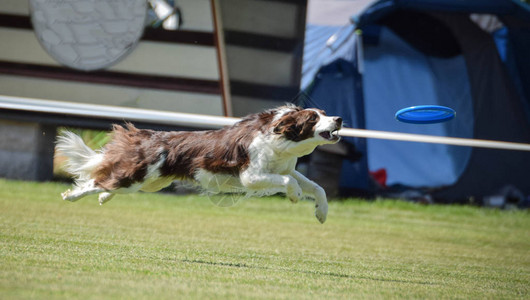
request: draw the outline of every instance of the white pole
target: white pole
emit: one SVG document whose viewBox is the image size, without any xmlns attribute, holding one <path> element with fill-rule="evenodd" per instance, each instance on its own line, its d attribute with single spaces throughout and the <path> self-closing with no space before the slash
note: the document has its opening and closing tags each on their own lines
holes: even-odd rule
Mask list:
<svg viewBox="0 0 530 300">
<path fill-rule="evenodd" d="M 197 128 L 218 128 L 231 125 L 240 120 L 238 118 L 171 112 L 103 105 L 75 103 L 71 102 L 26 98 L 0 95 L 0 109 L 22 110 L 58 114 L 64 114 L 85 117 L 92 117 L 105 118 L 113 120 L 122 120 L 182 126 Z M 460 146 L 488 148 L 509 150 L 530 151 L 530 144 L 487 140 L 447 137 L 413 134 L 348 128 L 344 128 L 339 131 L 339 135 L 349 137 L 369 138 L 391 140 L 428 143 L 445 144 Z"/>
<path fill-rule="evenodd" d="M 368 138 L 403 141 L 429 143 L 444 144 L 460 146 L 476 147 L 497 149 L 530 151 L 530 144 L 487 140 L 462 138 L 446 137 L 426 135 L 391 132 L 370 130 L 346 128 L 344 128 L 339 131 L 339 135 L 344 136 L 353 137 Z"/>
</svg>

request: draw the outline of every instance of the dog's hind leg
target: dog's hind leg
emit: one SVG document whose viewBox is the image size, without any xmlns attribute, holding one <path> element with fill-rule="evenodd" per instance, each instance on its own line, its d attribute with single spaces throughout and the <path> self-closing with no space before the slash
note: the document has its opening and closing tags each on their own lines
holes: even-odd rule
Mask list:
<svg viewBox="0 0 530 300">
<path fill-rule="evenodd" d="M 85 196 L 98 193 L 105 192 L 105 189 L 101 188 L 95 186 L 94 181 L 95 180 L 91 180 L 79 186 L 77 186 L 72 190 L 68 190 L 61 194 L 63 200 L 71 201 L 72 202 L 76 201 Z"/>
<path fill-rule="evenodd" d="M 115 194 L 107 192 L 101 192 L 98 197 L 99 202 L 100 206 L 109 201 L 113 198 Z"/>
</svg>

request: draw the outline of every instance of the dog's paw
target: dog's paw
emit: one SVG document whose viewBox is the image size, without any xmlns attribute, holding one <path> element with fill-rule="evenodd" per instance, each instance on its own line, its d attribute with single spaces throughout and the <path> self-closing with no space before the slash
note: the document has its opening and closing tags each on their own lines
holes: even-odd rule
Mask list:
<svg viewBox="0 0 530 300">
<path fill-rule="evenodd" d="M 69 189 L 64 192 L 62 194 L 61 192 L 61 196 L 63 200 L 68 201 L 72 201 L 70 200 L 70 196 L 71 190 Z"/>
<path fill-rule="evenodd" d="M 328 211 L 328 204 L 326 203 L 317 203 L 315 206 L 315 215 L 319 222 L 323 224 L 326 220 Z"/>
<path fill-rule="evenodd" d="M 114 196 L 114 194 L 106 192 L 103 192 L 99 194 L 98 199 L 100 205 L 102 205 L 111 200 Z"/>
<path fill-rule="evenodd" d="M 296 203 L 300 200 L 301 200 L 303 196 L 303 192 L 301 188 L 297 185 L 295 185 L 290 189 L 288 190 L 287 195 L 290 200 L 292 203 Z"/>
</svg>

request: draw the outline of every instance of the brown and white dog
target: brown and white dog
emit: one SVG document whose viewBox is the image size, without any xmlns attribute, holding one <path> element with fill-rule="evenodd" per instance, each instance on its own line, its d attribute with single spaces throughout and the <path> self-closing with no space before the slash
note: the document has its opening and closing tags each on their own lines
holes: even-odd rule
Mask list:
<svg viewBox="0 0 530 300">
<path fill-rule="evenodd" d="M 248 116 L 232 126 L 217 130 L 184 132 L 180 131 L 169 132 L 138 129 L 128 123 L 125 128 L 116 124 L 111 134 L 111 140 L 104 148 L 97 152 L 86 146 L 80 137 L 69 131 L 58 137 L 57 152 L 67 157 L 67 170 L 75 176 L 76 180 L 74 188 L 61 194 L 64 200 L 74 201 L 91 194 L 99 193 L 99 203 L 103 204 L 117 194 L 141 191 L 154 192 L 167 186 L 177 179 L 190 180 L 211 193 L 240 192 L 249 195 L 270 195 L 284 192 L 291 201 L 296 202 L 305 196 L 315 199 L 315 215 L 322 224 L 326 219 L 328 206 L 325 192 L 322 188 L 295 170 L 297 158 L 309 154 L 319 145 L 335 143 L 341 138 L 336 134 L 342 125 L 342 118 L 326 116 L 322 110 L 308 109 L 287 105 Z"/>
</svg>

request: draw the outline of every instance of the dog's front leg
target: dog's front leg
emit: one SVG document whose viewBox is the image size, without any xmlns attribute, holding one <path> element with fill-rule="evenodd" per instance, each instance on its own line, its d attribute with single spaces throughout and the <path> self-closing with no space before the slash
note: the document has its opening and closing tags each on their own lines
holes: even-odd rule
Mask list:
<svg viewBox="0 0 530 300">
<path fill-rule="evenodd" d="M 322 223 L 326 221 L 328 210 L 328 204 L 326 194 L 323 188 L 314 182 L 310 180 L 296 170 L 293 170 L 290 175 L 296 180 L 302 189 L 304 194 L 311 196 L 315 199 L 315 215 L 318 220 Z"/>
<path fill-rule="evenodd" d="M 270 192 L 271 193 L 284 192 L 292 202 L 296 202 L 300 200 L 303 194 L 302 190 L 295 179 L 289 175 L 284 175 L 265 173 L 252 172 L 250 169 L 241 173 L 240 177 L 242 185 L 246 188 L 257 192 L 261 191 L 266 193 Z"/>
</svg>

